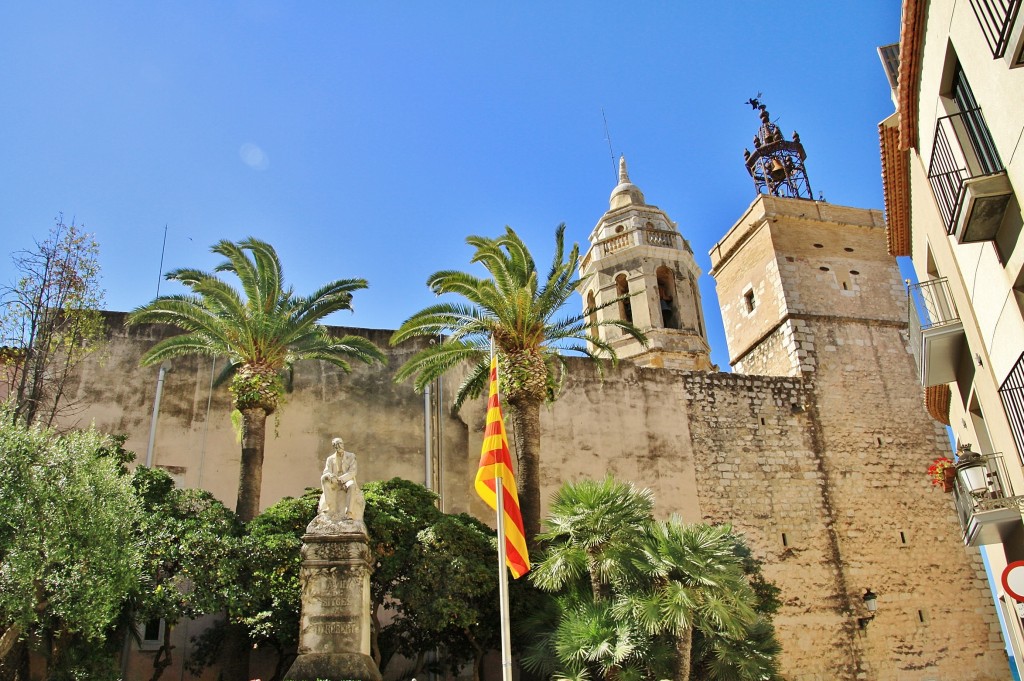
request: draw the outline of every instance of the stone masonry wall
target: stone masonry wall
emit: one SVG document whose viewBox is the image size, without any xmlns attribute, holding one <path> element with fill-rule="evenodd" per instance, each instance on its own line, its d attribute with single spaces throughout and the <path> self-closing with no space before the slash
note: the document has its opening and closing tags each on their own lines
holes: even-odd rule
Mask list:
<svg viewBox="0 0 1024 681">
<path fill-rule="evenodd" d="M 846 673 L 857 666 L 845 625 L 849 618 L 841 606 L 842 580 L 829 530 L 832 514 L 823 491 L 825 484 L 809 403 L 814 397 L 801 379 L 746 376 L 731 374 L 694 374 L 686 377 L 689 425 L 696 451 L 698 488 L 706 521 L 728 522 L 743 533 L 764 563 L 765 576 L 783 586 L 783 607 L 775 620 L 783 643 L 782 667 L 791 679 L 831 679 L 854 678 Z"/>
<path fill-rule="evenodd" d="M 747 536 L 755 555 L 765 560 L 765 573 L 783 589 L 784 608 L 777 621 L 787 679 L 809 679 L 862 678 L 1001 678 L 974 671 L 1000 666 L 998 645 L 990 641 L 991 611 L 958 538 L 949 498 L 928 487 L 923 470 L 941 443 L 942 431 L 908 413 L 922 413 L 916 393 L 905 390 L 906 349 L 891 328 L 813 327 L 822 376 L 772 377 L 647 368 L 625 361 L 601 371 L 581 358 L 570 358 L 561 399 L 542 410 L 542 504 L 564 481 L 610 474 L 653 489 L 660 518 L 676 511 L 689 521 L 731 522 Z M 411 344 L 388 350 L 387 367 L 354 366 L 349 376 L 315 362 L 297 365 L 293 392 L 269 428 L 263 490 L 263 506 L 317 484 L 331 437 L 340 434 L 358 455 L 361 481 L 399 476 L 423 480 L 423 397 L 392 380 L 395 369 L 420 346 Z M 170 469 L 184 485 L 208 488 L 231 506 L 234 502 L 239 448 L 228 419 L 229 403 L 225 388 L 210 389 L 210 360 L 174 360 L 166 377 L 153 462 Z M 111 315 L 111 343 L 103 357 L 88 362 L 75 393 L 86 406 L 77 422 L 129 435 L 128 447 L 145 456 L 158 369 L 138 367 L 138 357 L 169 329 L 157 327 L 123 330 L 121 315 Z M 482 398 L 455 414 L 442 410 L 445 510 L 468 511 L 490 522 L 493 515 L 471 492 L 485 422 Z M 866 631 L 855 629 L 860 590 L 868 586 L 880 595 L 879 615 Z M 188 628 L 174 631 L 181 659 L 188 654 Z M 356 330 L 386 348 L 388 331 Z M 459 375 L 445 381 L 446 405 Z"/>
<path fill-rule="evenodd" d="M 879 614 L 855 639 L 867 677 L 882 680 L 1004 678 L 1008 667 L 984 571 L 978 572 L 978 549 L 965 549 L 960 540 L 960 531 L 951 496 L 930 485 L 924 473 L 930 462 L 950 451 L 945 431 L 925 413 L 903 324 L 817 319 L 810 326 L 819 348 L 813 385 L 824 472 L 834 515 L 834 530 L 847 586 L 847 597 L 857 611 L 864 588 L 879 593 Z M 968 622 L 951 611 L 953 607 L 978 613 Z"/>
</svg>

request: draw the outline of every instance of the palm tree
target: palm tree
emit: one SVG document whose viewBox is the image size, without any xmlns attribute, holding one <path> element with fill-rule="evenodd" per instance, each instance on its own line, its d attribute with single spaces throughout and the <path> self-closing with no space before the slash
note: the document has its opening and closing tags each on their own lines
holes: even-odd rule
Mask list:
<svg viewBox="0 0 1024 681">
<path fill-rule="evenodd" d="M 607 477 L 600 481 L 586 479 L 563 485 L 553 498 L 543 533 L 537 536 L 544 544 L 543 554 L 530 573 L 531 582 L 544 591 L 555 594 L 553 600 L 531 620 L 535 640 L 529 645 L 523 658 L 524 665 L 535 675 L 569 679 L 618 679 L 645 678 L 645 671 L 665 657 L 656 640 L 632 618 L 620 616 L 615 607 L 615 595 L 632 567 L 632 557 L 652 520 L 653 496 L 649 490 Z"/>
<path fill-rule="evenodd" d="M 227 356 L 229 363 L 221 378 L 230 378 L 231 401 L 242 417 L 242 451 L 236 514 L 246 523 L 259 512 L 267 416 L 277 410 L 285 387 L 281 374 L 301 359 L 321 359 L 349 372 L 351 358 L 368 363 L 384 360 L 384 355 L 370 340 L 357 336 L 334 337 L 319 321 L 338 310 L 351 310 L 352 293 L 367 286 L 364 279 L 340 279 L 326 284 L 309 296 L 298 296 L 284 286 L 282 266 L 272 245 L 251 237 L 237 243 L 221 240 L 210 250 L 227 258 L 213 271 L 232 273 L 241 283 L 241 292 L 214 274 L 186 267 L 168 273 L 165 278 L 183 283 L 192 294 L 161 296 L 130 313 L 128 325 L 154 323 L 169 324 L 186 332 L 157 343 L 140 359 L 144 367 L 185 355 Z"/>
<path fill-rule="evenodd" d="M 735 552 L 735 540 L 728 525 L 687 524 L 674 514 L 668 521 L 651 523 L 638 552 L 633 557 L 633 567 L 648 580 L 648 587 L 635 591 L 624 591 L 616 604 L 619 616 L 633 618 L 651 634 L 666 633 L 672 637 L 675 647 L 674 681 L 689 681 L 693 632 L 699 629 L 733 640 L 741 639 L 759 619 L 753 607 L 757 600 L 744 574 L 742 560 Z"/>
<path fill-rule="evenodd" d="M 526 535 L 531 544 L 540 527 L 539 459 L 540 453 L 540 404 L 557 396 L 559 370 L 564 361 L 558 350 L 576 351 L 594 359 L 601 355 L 616 361 L 614 350 L 597 335 L 597 324 L 616 326 L 645 343 L 643 333 L 624 320 L 593 322 L 588 318 L 593 311 L 617 303 L 619 299 L 565 318 L 554 317 L 578 287 L 579 247 L 575 243 L 566 258 L 563 223 L 555 231 L 555 254 L 546 279 L 540 282 L 534 259 L 518 235 L 509 226 L 499 238 L 468 236 L 467 243 L 477 249 L 470 262 L 482 264 L 491 276 L 483 279 L 460 271 L 446 270 L 433 273 L 426 282 L 437 295 L 452 293 L 464 297 L 466 303 L 441 303 L 422 310 L 406 320 L 390 339 L 393 345 L 414 337 L 449 334 L 442 343 L 432 345 L 410 358 L 396 373 L 396 382 L 415 376 L 415 388 L 420 391 L 451 368 L 466 362 L 472 367 L 457 392 L 454 405 L 458 409 L 465 399 L 480 395 L 488 377 L 489 348 L 492 338 L 498 359 L 502 393 L 511 410 L 509 414 L 519 461 L 517 482 Z"/>
<path fill-rule="evenodd" d="M 552 500 L 544 532 L 538 536 L 546 545 L 545 559 L 534 568 L 530 579 L 541 589 L 552 592 L 564 589 L 584 575 L 588 578 L 593 602 L 608 599 L 613 580 L 621 575 L 630 555 L 629 548 L 638 544 L 652 518 L 654 500 L 650 489 L 639 488 L 628 482 L 618 482 L 609 476 L 601 481 L 586 479 L 563 485 Z"/>
<path fill-rule="evenodd" d="M 689 681 L 694 632 L 701 632 L 703 671 L 711 678 L 749 681 L 774 678 L 776 648 L 769 620 L 757 617 L 758 598 L 747 579 L 745 557 L 737 547 L 741 543 L 728 526 L 688 525 L 675 516 L 664 522 L 654 521 L 651 491 L 607 478 L 602 481 L 585 480 L 565 484 L 555 496 L 541 538 L 546 550 L 529 575 L 532 583 L 554 596 L 547 607 L 539 608 L 531 622 L 534 638 L 523 656 L 524 665 L 534 673 L 568 679 L 610 679 L 616 681 L 672 678 L 676 681 Z"/>
</svg>

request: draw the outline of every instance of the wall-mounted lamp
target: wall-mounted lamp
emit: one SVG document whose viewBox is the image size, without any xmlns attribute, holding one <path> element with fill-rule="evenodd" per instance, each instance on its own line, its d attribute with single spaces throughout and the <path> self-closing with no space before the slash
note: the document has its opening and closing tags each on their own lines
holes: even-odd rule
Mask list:
<svg viewBox="0 0 1024 681">
<path fill-rule="evenodd" d="M 867 624 L 874 619 L 877 608 L 877 595 L 868 588 L 862 596 L 862 600 L 869 615 L 865 617 L 859 617 L 857 621 L 860 629 L 866 628 Z"/>
</svg>

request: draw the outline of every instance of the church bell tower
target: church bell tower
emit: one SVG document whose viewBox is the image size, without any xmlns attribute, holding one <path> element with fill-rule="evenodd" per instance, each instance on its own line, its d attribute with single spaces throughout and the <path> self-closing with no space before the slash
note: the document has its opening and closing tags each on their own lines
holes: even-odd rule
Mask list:
<svg viewBox="0 0 1024 681">
<path fill-rule="evenodd" d="M 584 309 L 592 309 L 622 296 L 629 296 L 614 304 L 592 313 L 592 321 L 623 319 L 632 323 L 646 334 L 650 343 L 646 348 L 616 327 L 598 327 L 599 336 L 613 347 L 620 358 L 632 358 L 638 365 L 696 370 L 711 370 L 711 363 L 697 280 L 701 272 L 695 262 L 690 245 L 664 211 L 645 202 L 644 195 L 628 176 L 625 158 L 621 156 L 619 164 L 619 182 L 611 193 L 609 210 L 602 216 L 589 237 L 590 246 L 581 264 L 580 273 L 584 281 Z"/>
</svg>

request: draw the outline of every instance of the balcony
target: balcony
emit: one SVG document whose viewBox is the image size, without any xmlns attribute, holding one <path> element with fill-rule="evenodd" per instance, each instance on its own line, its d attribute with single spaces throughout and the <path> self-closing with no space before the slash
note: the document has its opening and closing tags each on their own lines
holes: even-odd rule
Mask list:
<svg viewBox="0 0 1024 681">
<path fill-rule="evenodd" d="M 992 240 L 1001 223 L 1012 194 L 1012 189 L 980 109 L 974 108 L 938 119 L 928 175 L 947 233 L 955 236 L 960 243 L 965 243 Z"/>
<path fill-rule="evenodd" d="M 1000 387 L 999 392 L 1019 456 L 1024 464 L 1024 353 L 1022 353 Z"/>
<path fill-rule="evenodd" d="M 917 361 L 920 377 L 925 387 L 954 382 L 964 343 L 964 329 L 951 296 L 947 279 L 940 278 L 908 286 L 909 329 L 911 348 Z"/>
<path fill-rule="evenodd" d="M 978 459 L 978 468 L 969 475 L 965 475 L 965 471 L 959 469 L 954 486 L 954 499 L 962 531 L 962 540 L 966 546 L 977 546 L 1005 542 L 1022 523 L 1021 509 L 1024 504 L 1024 497 L 1015 495 L 1005 468 L 1002 455 L 998 454 L 967 454 Z"/>
<path fill-rule="evenodd" d="M 1012 36 L 1015 20 L 1021 7 L 1021 0 L 970 0 L 970 4 L 994 58 L 1003 57 L 1012 41 Z"/>
</svg>

